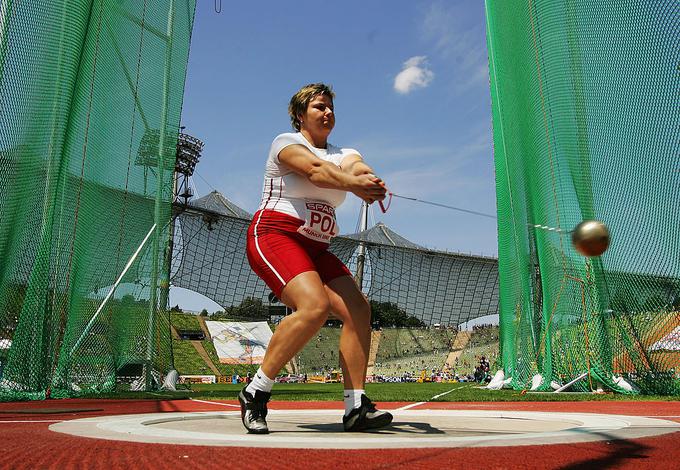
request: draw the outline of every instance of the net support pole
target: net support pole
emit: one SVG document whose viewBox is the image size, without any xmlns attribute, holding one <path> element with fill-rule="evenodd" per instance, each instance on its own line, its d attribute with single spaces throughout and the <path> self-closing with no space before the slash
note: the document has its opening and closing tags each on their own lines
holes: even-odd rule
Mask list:
<svg viewBox="0 0 680 470">
<path fill-rule="evenodd" d="M 364 241 L 360 241 L 358 251 L 357 263 L 357 267 L 355 275 L 355 280 L 361 292 L 363 288 L 363 279 L 365 260 L 365 254 L 366 250 Z M 362 208 L 360 230 L 361 234 L 367 230 L 368 220 L 368 203 L 364 201 L 362 204 Z"/>
<path fill-rule="evenodd" d="M 70 351 L 70 357 L 76 351 L 89 332 L 97 318 L 112 296 L 125 275 L 136 259 L 148 240 L 154 232 L 156 228 L 156 224 L 154 224 L 149 231 L 141 243 L 128 261 L 123 270 L 96 311 L 95 313 L 88 323 L 77 341 Z"/>
<path fill-rule="evenodd" d="M 163 314 L 167 319 L 168 325 L 170 325 L 170 313 L 168 308 L 169 304 L 170 284 L 172 265 L 172 257 L 174 249 L 174 241 L 176 216 L 171 213 L 171 221 L 169 225 L 169 236 L 166 245 L 166 249 L 164 254 L 163 277 L 160 288 L 160 306 L 164 309 Z M 170 346 L 170 364 L 168 370 L 174 370 L 174 358 L 171 329 L 167 328 L 167 333 Z M 173 181 L 173 201 L 175 200 L 177 191 L 177 182 L 178 174 L 174 170 Z M 172 211 L 177 210 L 173 202 Z"/>
<path fill-rule="evenodd" d="M 579 376 L 568 383 L 557 389 L 552 393 L 559 393 L 567 389 L 577 382 L 584 379 L 589 375 L 587 371 Z"/>
<path fill-rule="evenodd" d="M 169 225 L 169 235 L 165 245 L 163 264 L 163 269 L 162 273 L 163 277 L 160 284 L 160 307 L 165 310 L 167 309 L 169 301 L 170 283 L 170 278 L 172 266 L 172 255 L 174 248 L 174 228 L 176 219 L 174 214 L 171 214 L 172 219 Z M 173 171 L 173 187 L 172 192 L 174 201 L 176 200 L 178 188 L 177 182 L 178 174 Z M 173 203 L 172 210 L 174 211 L 178 210 Z"/>
<path fill-rule="evenodd" d="M 164 162 L 166 131 L 168 116 L 168 109 L 170 78 L 170 70 L 172 54 L 172 40 L 174 17 L 174 0 L 169 0 L 168 5 L 168 11 L 166 31 L 166 44 L 165 65 L 163 79 L 162 104 L 158 151 L 158 163 L 156 192 L 154 213 L 155 231 L 153 240 L 152 259 L 152 270 L 151 275 L 148 324 L 147 339 L 147 348 L 145 366 L 145 390 L 149 390 L 152 382 L 151 371 L 153 352 L 153 343 L 155 327 L 155 316 L 159 307 L 158 302 L 158 276 L 159 264 L 158 255 L 161 233 L 160 227 L 165 227 L 165 224 L 161 224 L 161 209 L 163 205 L 163 194 Z"/>
</svg>

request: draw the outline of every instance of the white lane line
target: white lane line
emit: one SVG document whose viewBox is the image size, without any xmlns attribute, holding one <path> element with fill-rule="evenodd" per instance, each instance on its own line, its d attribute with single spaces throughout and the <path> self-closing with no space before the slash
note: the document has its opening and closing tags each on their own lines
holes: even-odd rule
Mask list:
<svg viewBox="0 0 680 470">
<path fill-rule="evenodd" d="M 647 415 L 642 417 L 651 418 L 680 418 L 680 415 L 665 415 L 667 416 L 659 415 Z"/>
<path fill-rule="evenodd" d="M 453 391 L 458 390 L 462 388 L 468 387 L 468 385 L 464 385 L 457 387 L 450 390 L 446 392 L 434 396 L 429 400 L 433 400 L 440 397 L 452 392 Z"/>
<path fill-rule="evenodd" d="M 398 408 L 394 411 L 401 411 L 409 409 L 426 403 L 428 402 L 416 402 L 418 403 L 414 403 L 407 405 L 406 405 L 400 408 Z"/>
<path fill-rule="evenodd" d="M 240 405 L 229 404 L 216 402 L 211 401 L 207 401 L 196 399 L 190 398 L 190 400 L 195 402 L 207 404 L 217 405 L 231 407 L 240 408 Z"/>
<path fill-rule="evenodd" d="M 62 422 L 65 420 L 0 420 L 0 423 L 47 423 Z"/>
<path fill-rule="evenodd" d="M 433 400 L 440 397 L 452 392 L 453 391 L 458 390 L 462 388 L 468 387 L 470 385 L 461 385 L 463 386 L 456 387 L 446 392 L 433 396 L 429 401 Z M 416 402 L 418 403 L 413 403 L 396 409 L 395 411 L 401 411 L 416 407 L 424 404 L 429 402 Z"/>
</svg>

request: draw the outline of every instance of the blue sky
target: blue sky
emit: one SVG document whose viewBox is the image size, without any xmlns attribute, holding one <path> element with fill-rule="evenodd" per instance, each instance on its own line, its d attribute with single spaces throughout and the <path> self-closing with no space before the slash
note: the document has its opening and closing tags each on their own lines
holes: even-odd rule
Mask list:
<svg viewBox="0 0 680 470">
<path fill-rule="evenodd" d="M 287 102 L 302 84 L 321 81 L 332 85 L 336 93 L 336 127 L 328 140 L 337 145 L 356 148 L 394 193 L 491 214 L 496 214 L 484 4 L 478 0 L 421 1 L 389 0 L 297 1 L 293 2 L 261 1 L 235 3 L 221 0 L 222 12 L 216 14 L 213 0 L 200 0 L 197 5 L 188 67 L 182 122 L 188 132 L 205 141 L 205 149 L 193 180 L 199 197 L 216 188 L 240 207 L 254 213 L 259 202 L 265 160 L 273 137 L 291 130 L 287 113 Z M 395 198 L 387 214 L 382 214 L 376 205 L 372 210 L 370 224 L 380 221 L 411 241 L 431 248 L 497 256 L 496 220 Z M 351 233 L 357 229 L 360 201 L 352 196 L 337 211 L 341 233 Z M 203 303 L 175 291 L 170 301 L 184 303 L 185 308 L 196 309 Z"/>
</svg>

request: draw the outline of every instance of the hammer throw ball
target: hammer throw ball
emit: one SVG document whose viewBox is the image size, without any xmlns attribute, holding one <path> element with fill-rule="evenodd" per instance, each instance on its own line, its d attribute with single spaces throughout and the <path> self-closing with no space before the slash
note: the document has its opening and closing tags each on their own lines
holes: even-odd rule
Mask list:
<svg viewBox="0 0 680 470">
<path fill-rule="evenodd" d="M 608 248 L 610 241 L 610 234 L 606 225 L 600 221 L 594 220 L 585 220 L 578 224 L 572 232 L 572 244 L 577 251 L 584 256 L 589 257 L 601 256 Z"/>
</svg>

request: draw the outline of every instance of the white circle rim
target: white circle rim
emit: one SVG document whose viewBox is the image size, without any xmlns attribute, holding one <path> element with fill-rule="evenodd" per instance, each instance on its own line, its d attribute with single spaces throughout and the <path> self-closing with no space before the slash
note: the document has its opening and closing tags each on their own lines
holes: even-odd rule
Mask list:
<svg viewBox="0 0 680 470">
<path fill-rule="evenodd" d="M 463 418 L 480 418 L 517 419 L 548 422 L 567 422 L 571 427 L 560 431 L 491 433 L 487 435 L 463 436 L 404 437 L 371 433 L 322 433 L 311 436 L 291 436 L 274 432 L 267 435 L 246 434 L 241 426 L 240 411 L 163 413 L 107 416 L 71 420 L 53 424 L 48 428 L 53 431 L 84 437 L 137 442 L 194 445 L 293 448 L 356 449 L 383 448 L 461 447 L 535 445 L 569 443 L 633 438 L 658 435 L 680 431 L 680 423 L 647 417 L 582 413 L 570 413 L 470 410 L 392 410 L 396 420 L 434 417 Z M 229 434 L 170 429 L 152 426 L 164 423 L 207 419 L 238 419 L 239 433 Z M 304 416 L 318 416 L 325 422 L 341 421 L 342 412 L 337 410 L 304 410 L 269 410 L 269 417 Z"/>
</svg>

